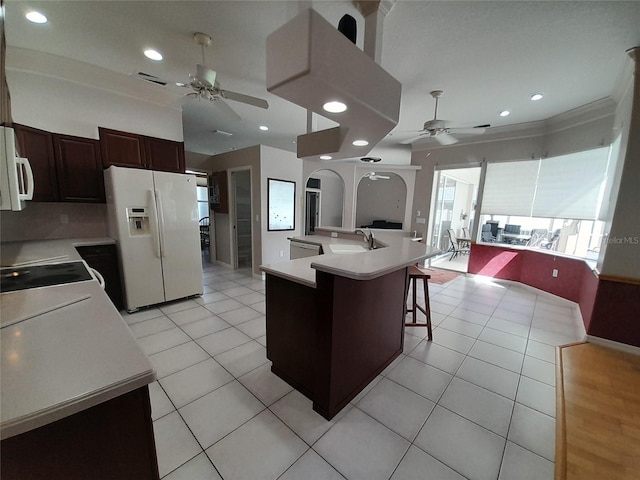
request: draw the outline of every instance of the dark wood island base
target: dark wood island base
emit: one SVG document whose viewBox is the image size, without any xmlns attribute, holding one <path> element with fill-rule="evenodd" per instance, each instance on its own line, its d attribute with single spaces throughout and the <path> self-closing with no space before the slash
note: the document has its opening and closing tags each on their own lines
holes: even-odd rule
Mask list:
<svg viewBox="0 0 640 480">
<path fill-rule="evenodd" d="M 273 362 L 271 371 L 313 401 L 313 409 L 329 421 L 355 397 L 402 352 L 404 336 L 404 305 L 408 276 L 406 267 L 370 280 L 356 280 L 316 270 L 316 288 L 266 273 L 266 306 L 267 358 Z"/>
</svg>

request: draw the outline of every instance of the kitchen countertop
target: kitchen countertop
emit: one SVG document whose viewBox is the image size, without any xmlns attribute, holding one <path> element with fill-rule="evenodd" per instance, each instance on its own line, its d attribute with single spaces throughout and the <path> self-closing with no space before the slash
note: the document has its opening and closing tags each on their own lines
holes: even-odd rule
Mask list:
<svg viewBox="0 0 640 480">
<path fill-rule="evenodd" d="M 2 372 L 0 398 L 2 406 L 0 414 L 0 438 L 4 439 L 37 428 L 81 411 L 150 383 L 155 379 L 155 371 L 120 315 L 96 280 L 0 294 L 0 314 L 27 319 L 2 328 L 0 334 L 2 352 L 0 367 Z M 74 239 L 2 243 L 2 265 L 17 264 L 44 259 L 55 262 L 81 259 L 73 247 L 114 243 L 110 238 L 100 239 Z M 36 305 L 40 307 L 49 303 L 53 306 L 66 305 L 41 315 L 31 316 Z"/>
<path fill-rule="evenodd" d="M 378 248 L 362 252 L 347 254 L 333 254 L 328 246 L 339 244 L 364 245 L 364 241 L 353 238 L 353 231 L 339 229 L 323 230 L 323 232 L 336 231 L 340 237 L 334 238 L 328 235 L 309 235 L 298 237 L 293 237 L 289 240 L 305 243 L 310 243 L 322 246 L 325 253 L 321 255 L 302 258 L 261 266 L 261 271 L 315 288 L 316 284 L 315 277 L 316 270 L 357 280 L 369 280 L 416 263 L 424 259 L 429 258 L 441 253 L 439 249 L 417 242 L 415 238 L 408 237 L 406 232 L 374 230 L 374 235 Z"/>
<path fill-rule="evenodd" d="M 99 238 L 81 238 L 42 240 L 19 242 L 3 242 L 0 246 L 0 263 L 2 267 L 11 266 L 18 266 L 35 262 L 48 263 L 77 260 L 82 259 L 74 247 L 116 244 L 115 240 L 109 237 L 103 237 Z"/>
</svg>

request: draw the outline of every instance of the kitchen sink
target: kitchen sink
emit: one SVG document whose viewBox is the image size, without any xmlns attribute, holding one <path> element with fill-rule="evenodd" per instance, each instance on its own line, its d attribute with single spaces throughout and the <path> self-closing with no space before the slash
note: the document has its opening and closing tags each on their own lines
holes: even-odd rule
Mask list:
<svg viewBox="0 0 640 480">
<path fill-rule="evenodd" d="M 368 251 L 368 249 L 362 245 L 346 244 L 331 244 L 327 246 L 332 253 L 339 254 L 345 254 L 358 253 Z"/>
</svg>

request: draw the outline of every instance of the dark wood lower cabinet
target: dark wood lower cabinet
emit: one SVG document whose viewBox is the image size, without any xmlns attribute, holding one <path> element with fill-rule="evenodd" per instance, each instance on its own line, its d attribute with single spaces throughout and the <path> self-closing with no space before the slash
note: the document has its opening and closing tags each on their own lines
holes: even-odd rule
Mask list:
<svg viewBox="0 0 640 480">
<path fill-rule="evenodd" d="M 331 419 L 393 361 L 402 352 L 404 336 L 404 301 L 408 270 L 404 268 L 371 280 L 355 280 L 316 271 L 316 289 L 269 274 L 266 277 L 266 292 L 267 358 L 272 361 L 272 371 L 313 401 L 313 409 L 327 419 Z"/>
<path fill-rule="evenodd" d="M 119 310 L 125 309 L 123 290 L 119 266 L 118 254 L 116 245 L 108 244 L 110 245 L 80 246 L 75 248 L 82 258 L 90 267 L 95 269 L 104 277 L 105 283 L 105 291 L 116 308 Z"/>
<path fill-rule="evenodd" d="M 145 386 L 70 416 L 31 431 L 3 440 L 0 445 L 1 451 L 0 464 L 3 480 L 49 480 L 54 479 L 77 480 L 122 480 L 126 479 L 147 480 L 159 480 L 148 387 Z"/>
</svg>

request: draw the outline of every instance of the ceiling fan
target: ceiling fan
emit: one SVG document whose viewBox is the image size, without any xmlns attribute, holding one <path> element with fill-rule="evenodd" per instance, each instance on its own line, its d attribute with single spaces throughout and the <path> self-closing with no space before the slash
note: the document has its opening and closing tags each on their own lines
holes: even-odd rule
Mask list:
<svg viewBox="0 0 640 480">
<path fill-rule="evenodd" d="M 481 125 L 469 128 L 459 128 L 450 126 L 450 122 L 443 120 L 437 118 L 438 102 L 444 91 L 440 90 L 435 90 L 430 92 L 431 96 L 436 100 L 434 118 L 425 122 L 422 130 L 419 131 L 419 135 L 410 139 L 400 142 L 403 144 L 410 144 L 421 138 L 428 137 L 432 137 L 442 145 L 452 145 L 459 141 L 451 134 L 483 134 L 490 125 Z"/>
<path fill-rule="evenodd" d="M 381 179 L 386 180 L 390 179 L 390 177 L 389 176 L 376 174 L 375 172 L 369 172 L 365 174 L 364 177 L 374 181 Z"/>
<path fill-rule="evenodd" d="M 195 42 L 202 47 L 202 64 L 197 64 L 195 74 L 191 74 L 188 82 L 177 84 L 180 86 L 192 89 L 194 91 L 186 95 L 213 101 L 220 101 L 224 99 L 232 100 L 265 109 L 269 107 L 268 102 L 263 99 L 231 91 L 221 89 L 219 83 L 216 79 L 216 72 L 206 67 L 205 62 L 205 48 L 211 44 L 211 36 L 200 32 L 196 32 L 193 37 Z"/>
</svg>

